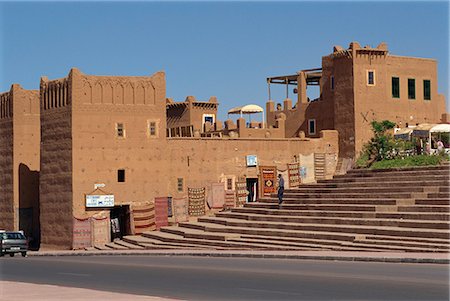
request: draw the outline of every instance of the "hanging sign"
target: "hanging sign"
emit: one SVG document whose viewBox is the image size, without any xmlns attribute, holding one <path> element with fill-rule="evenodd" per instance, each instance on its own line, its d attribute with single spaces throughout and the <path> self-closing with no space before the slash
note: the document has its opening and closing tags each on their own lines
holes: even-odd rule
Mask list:
<svg viewBox="0 0 450 301">
<path fill-rule="evenodd" d="M 86 206 L 87 208 L 106 207 L 114 207 L 114 195 L 86 195 Z"/>
<path fill-rule="evenodd" d="M 246 158 L 247 167 L 250 167 L 257 166 L 257 156 L 255 155 L 247 155 Z"/>
</svg>

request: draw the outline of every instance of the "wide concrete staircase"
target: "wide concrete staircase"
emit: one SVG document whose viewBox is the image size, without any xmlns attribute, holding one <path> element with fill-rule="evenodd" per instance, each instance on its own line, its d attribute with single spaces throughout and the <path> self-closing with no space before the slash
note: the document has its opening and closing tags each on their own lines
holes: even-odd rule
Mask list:
<svg viewBox="0 0 450 301">
<path fill-rule="evenodd" d="M 181 223 L 177 226 L 164 227 L 159 231 L 147 232 L 140 236 L 125 236 L 121 242 L 115 242 L 122 247 L 131 246 L 148 249 L 178 249 L 182 248 L 219 249 L 295 250 L 322 250 L 416 252 L 450 252 L 450 216 L 449 165 L 434 167 L 413 168 L 397 170 L 351 170 L 347 174 L 336 176 L 331 180 L 321 180 L 316 184 L 302 185 L 299 189 L 285 189 L 283 206 L 279 209 L 275 195 L 230 211 L 217 213 L 214 217 L 199 217 L 197 222 Z"/>
</svg>

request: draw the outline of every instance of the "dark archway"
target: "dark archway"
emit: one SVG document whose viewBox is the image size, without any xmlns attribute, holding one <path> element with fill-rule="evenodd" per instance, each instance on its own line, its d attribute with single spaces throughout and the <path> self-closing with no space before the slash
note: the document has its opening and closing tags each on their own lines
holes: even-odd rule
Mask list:
<svg viewBox="0 0 450 301">
<path fill-rule="evenodd" d="M 29 240 L 29 246 L 31 250 L 38 250 L 40 245 L 40 220 L 39 191 L 39 171 L 31 171 L 28 166 L 20 162 L 19 169 L 19 222 L 19 229 L 24 231 Z"/>
</svg>

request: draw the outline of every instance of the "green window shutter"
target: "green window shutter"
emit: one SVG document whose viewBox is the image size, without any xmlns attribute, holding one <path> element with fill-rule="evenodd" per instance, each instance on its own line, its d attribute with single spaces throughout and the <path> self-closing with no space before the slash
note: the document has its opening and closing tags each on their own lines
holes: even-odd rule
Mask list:
<svg viewBox="0 0 450 301">
<path fill-rule="evenodd" d="M 423 83 L 424 99 L 425 100 L 431 100 L 431 84 L 430 80 L 424 80 Z"/>
<path fill-rule="evenodd" d="M 415 79 L 408 79 L 408 99 L 414 99 L 416 98 L 415 93 Z"/>
<path fill-rule="evenodd" d="M 398 77 L 392 77 L 392 97 L 395 98 L 400 98 L 400 82 Z"/>
</svg>

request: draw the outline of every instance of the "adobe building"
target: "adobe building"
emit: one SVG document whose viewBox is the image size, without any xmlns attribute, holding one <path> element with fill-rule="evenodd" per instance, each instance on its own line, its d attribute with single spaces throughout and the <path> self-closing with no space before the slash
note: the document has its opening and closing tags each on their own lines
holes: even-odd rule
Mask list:
<svg viewBox="0 0 450 301">
<path fill-rule="evenodd" d="M 30 238 L 30 247 L 36 247 L 39 243 L 39 183 L 40 155 L 39 151 L 40 137 L 39 110 L 39 91 L 33 90 L 26 90 L 17 84 L 12 84 L 10 91 L 0 94 L 0 229 L 21 230 Z"/>
<path fill-rule="evenodd" d="M 170 98 L 166 99 L 167 132 L 169 137 L 182 136 L 194 136 L 195 131 L 200 134 L 206 132 L 205 124 L 209 123 L 209 128 L 217 122 L 217 110 L 219 104 L 215 95 L 211 97 L 208 102 L 201 102 L 196 100 L 194 96 L 188 96 L 184 102 L 175 102 Z"/>
<path fill-rule="evenodd" d="M 300 154 L 318 151 L 337 154 L 338 137 L 336 131 L 324 131 L 319 139 L 284 138 L 284 131 L 278 138 L 252 137 L 247 134 L 217 138 L 203 137 L 197 135 L 170 137 L 168 125 L 190 127 L 196 131 L 204 131 L 205 122 L 211 124 L 203 117 L 216 116 L 217 104 L 216 100 L 198 104 L 193 97 L 188 97 L 185 105 L 166 101 L 165 74 L 160 72 L 148 77 L 95 76 L 82 74 L 78 69 L 72 69 L 66 78 L 49 80 L 44 76 L 41 80 L 40 92 L 41 108 L 41 159 L 40 182 L 41 222 L 41 245 L 45 248 L 73 248 L 74 219 L 81 220 L 104 214 L 109 219 L 126 216 L 124 230 L 125 234 L 132 234 L 130 213 L 133 206 L 151 203 L 158 197 L 186 197 L 188 187 L 206 187 L 212 183 L 229 182 L 233 190 L 236 179 L 258 179 L 258 170 L 256 166 L 247 167 L 246 156 L 257 155 L 260 164 L 285 166 Z M 99 183 L 103 192 L 114 195 L 114 206 L 110 208 L 87 208 L 85 196 L 92 193 Z M 177 114 L 183 116 L 196 115 L 185 121 L 174 121 Z M 243 131 L 245 122 L 237 120 Z M 107 223 L 104 232 L 110 231 Z M 172 110 L 184 106 L 183 110 Z"/>
<path fill-rule="evenodd" d="M 25 220 L 32 224 L 37 242 L 40 236 L 42 248 L 71 249 L 82 240 L 100 241 L 111 238 L 112 220 L 120 217 L 121 233 L 134 234 L 133 208 L 156 203 L 156 198 L 187 198 L 188 188 L 209 188 L 216 185 L 237 194 L 237 183 L 247 190 L 256 186 L 262 189 L 262 167 L 270 167 L 276 172 L 288 174 L 287 166 L 298 163 L 296 169 L 307 166 L 310 180 L 332 176 L 337 165 L 337 153 L 342 157 L 354 157 L 364 142 L 371 137 L 370 120 L 390 119 L 404 125 L 428 121 L 438 121 L 445 110 L 444 98 L 437 94 L 436 60 L 390 56 L 384 43 L 374 49 L 352 43 L 347 51 L 337 46 L 331 55 L 323 57 L 321 69 L 300 71 L 296 75 L 269 78 L 267 82 L 295 85 L 298 91 L 297 103 L 293 107 L 290 99 L 284 100 L 284 107 L 276 108 L 274 101 L 267 102 L 267 123 L 246 123 L 244 118 L 222 122 L 217 119 L 218 100 L 213 96 L 205 103 L 189 95 L 183 103 L 166 98 L 165 74 L 159 71 L 151 76 L 97 76 L 84 74 L 74 67 L 65 78 L 51 80 L 41 77 L 39 97 L 40 107 L 36 105 L 37 91 L 26 91 L 14 84 L 10 92 L 1 94 L 0 145 L 0 228 L 23 229 Z M 88 206 L 87 197 L 97 194 L 114 195 L 113 204 L 106 206 Z M 320 85 L 321 94 L 317 100 L 308 101 L 306 89 L 308 85 Z M 32 223 L 19 217 L 33 215 Z M 40 228 L 34 225 L 40 218 Z M 83 222 L 94 219 L 96 223 Z"/>
<path fill-rule="evenodd" d="M 295 74 L 268 78 L 270 95 L 270 84 L 292 85 L 296 86 L 297 98 L 296 104 L 292 108 L 292 101 L 287 98 L 282 107 L 277 110 L 272 99 L 267 102 L 267 118 L 269 125 L 274 125 L 276 116 L 281 112 L 286 115 L 286 137 L 295 137 L 302 131 L 309 137 L 316 137 L 322 129 L 336 129 L 340 134 L 340 158 L 354 158 L 358 156 L 363 146 L 372 136 L 370 121 L 391 120 L 401 127 L 423 123 L 439 123 L 446 115 L 445 96 L 438 94 L 437 60 L 431 59 L 398 56 L 389 54 L 387 46 L 384 42 L 374 48 L 368 46 L 362 47 L 356 42 L 352 42 L 347 50 L 335 45 L 332 53 L 322 58 L 322 68 L 299 71 Z M 307 86 L 318 85 L 320 89 L 320 96 L 316 99 L 309 99 L 307 95 Z"/>
</svg>

